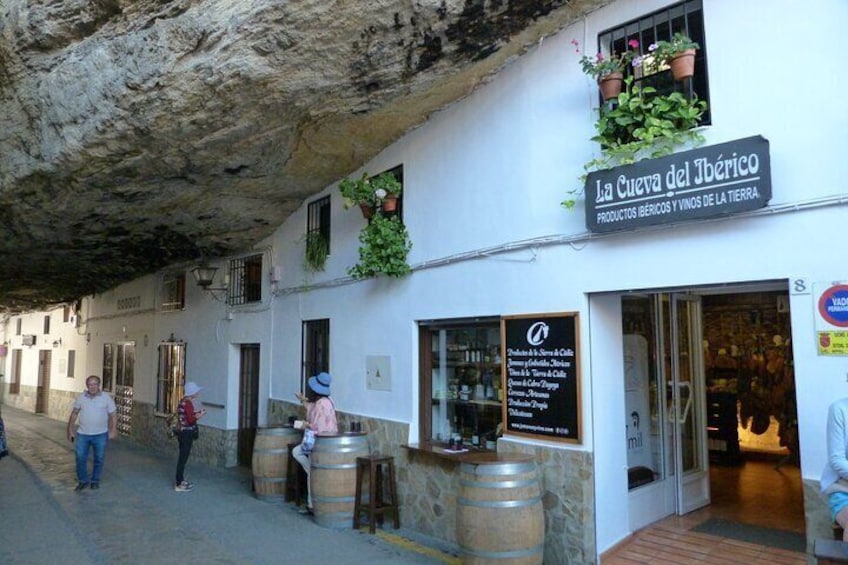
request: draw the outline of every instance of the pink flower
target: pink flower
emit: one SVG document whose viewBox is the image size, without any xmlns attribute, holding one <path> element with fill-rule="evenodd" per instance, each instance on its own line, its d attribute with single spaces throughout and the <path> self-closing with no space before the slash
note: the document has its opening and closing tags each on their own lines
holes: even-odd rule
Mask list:
<svg viewBox="0 0 848 565">
<path fill-rule="evenodd" d="M 602 53 L 600 52 L 598 52 L 596 56 L 596 61 L 598 62 L 602 62 L 604 59 L 604 57 Z"/>
<path fill-rule="evenodd" d="M 628 44 L 631 49 L 635 49 L 639 47 L 639 43 L 638 40 L 634 39 L 632 39 L 628 41 Z"/>
</svg>

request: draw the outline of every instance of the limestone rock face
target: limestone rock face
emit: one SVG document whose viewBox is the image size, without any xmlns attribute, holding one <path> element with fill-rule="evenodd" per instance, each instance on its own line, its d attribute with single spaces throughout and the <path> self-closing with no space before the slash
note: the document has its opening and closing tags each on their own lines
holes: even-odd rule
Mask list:
<svg viewBox="0 0 848 565">
<path fill-rule="evenodd" d="M 466 95 L 530 45 L 610 0 L 3 0 L 0 11 L 0 308 L 13 311 L 36 308 L 103 290 L 171 263 L 243 250 L 270 233 L 310 195 L 352 171 L 434 111 Z"/>
</svg>

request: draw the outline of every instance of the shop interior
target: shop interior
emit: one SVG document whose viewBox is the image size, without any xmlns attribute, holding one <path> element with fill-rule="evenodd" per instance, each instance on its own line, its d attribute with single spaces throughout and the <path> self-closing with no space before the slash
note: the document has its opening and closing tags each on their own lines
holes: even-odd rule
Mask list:
<svg viewBox="0 0 848 565">
<path fill-rule="evenodd" d="M 757 292 L 753 293 L 707 295 L 702 297 L 704 363 L 707 391 L 707 425 L 712 500 L 711 511 L 730 519 L 797 532 L 804 532 L 803 500 L 798 455 L 799 451 L 794 369 L 788 292 Z"/>
</svg>

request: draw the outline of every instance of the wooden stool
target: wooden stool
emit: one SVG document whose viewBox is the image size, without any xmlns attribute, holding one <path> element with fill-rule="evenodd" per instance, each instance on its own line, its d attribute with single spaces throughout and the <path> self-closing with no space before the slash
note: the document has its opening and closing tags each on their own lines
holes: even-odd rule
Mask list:
<svg viewBox="0 0 848 565">
<path fill-rule="evenodd" d="M 296 506 L 300 506 L 302 502 L 307 496 L 307 482 L 308 478 L 305 471 L 298 461 L 293 456 L 293 450 L 299 443 L 288 443 L 287 479 L 286 483 L 285 502 L 295 501 Z"/>
<path fill-rule="evenodd" d="M 848 543 L 840 541 L 823 539 L 816 539 L 814 542 L 814 555 L 819 565 L 831 565 L 848 564 Z"/>
<path fill-rule="evenodd" d="M 357 464 L 356 473 L 356 489 L 353 522 L 354 531 L 360 528 L 360 516 L 363 511 L 368 515 L 370 533 L 375 533 L 376 521 L 383 525 L 383 515 L 387 512 L 394 512 L 394 529 L 400 528 L 399 511 L 394 470 L 393 457 L 372 456 L 368 457 L 360 457 L 356 459 Z M 362 504 L 362 484 L 363 478 L 367 473 L 369 488 L 369 497 L 367 506 Z M 387 468 L 389 487 L 389 500 L 384 499 L 383 486 L 383 466 Z"/>
</svg>

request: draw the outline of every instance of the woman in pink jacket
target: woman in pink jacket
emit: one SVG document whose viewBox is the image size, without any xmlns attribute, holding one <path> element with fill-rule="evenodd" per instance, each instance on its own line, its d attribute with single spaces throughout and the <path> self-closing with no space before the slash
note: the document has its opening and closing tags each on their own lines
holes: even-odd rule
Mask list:
<svg viewBox="0 0 848 565">
<path fill-rule="evenodd" d="M 306 420 L 304 426 L 304 439 L 292 452 L 294 458 L 300 463 L 307 475 L 308 494 L 307 501 L 307 512 L 312 514 L 312 505 L 309 455 L 313 446 L 315 435 L 330 434 L 338 434 L 338 427 L 334 404 L 330 396 L 331 376 L 325 371 L 308 379 L 307 395 L 296 393 L 297 397 L 306 408 Z"/>
</svg>

